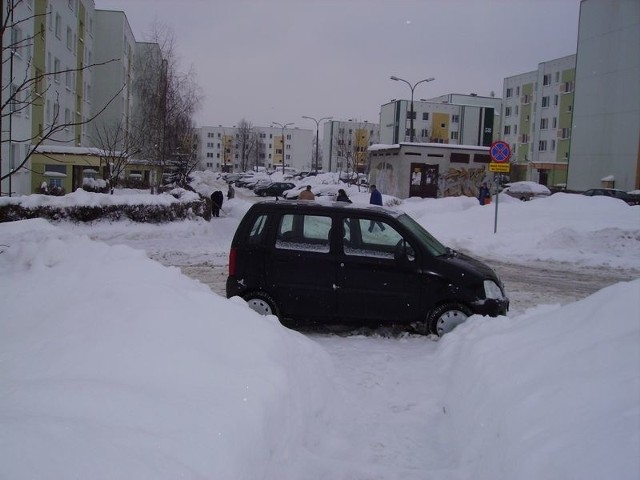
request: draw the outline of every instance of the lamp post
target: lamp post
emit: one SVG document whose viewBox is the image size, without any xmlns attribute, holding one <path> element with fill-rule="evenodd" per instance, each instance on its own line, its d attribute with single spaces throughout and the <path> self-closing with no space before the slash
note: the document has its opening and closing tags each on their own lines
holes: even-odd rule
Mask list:
<svg viewBox="0 0 640 480">
<path fill-rule="evenodd" d="M 411 104 L 410 127 L 410 142 L 414 142 L 414 118 L 415 114 L 414 109 L 414 100 L 413 102 L 414 94 L 414 90 L 417 85 L 424 82 L 429 82 L 435 80 L 434 76 L 426 79 L 421 80 L 412 85 L 410 82 L 401 78 L 395 76 L 391 76 L 390 79 L 396 81 L 401 81 L 405 83 L 410 87 L 411 91 Z"/>
<path fill-rule="evenodd" d="M 311 120 L 315 122 L 316 124 L 316 144 L 315 167 L 315 173 L 317 173 L 318 169 L 319 147 L 319 123 L 323 121 L 324 120 L 330 120 L 334 117 L 323 117 L 318 120 L 312 117 L 306 116 L 302 116 L 302 118 Z"/>
<path fill-rule="evenodd" d="M 289 126 L 294 125 L 294 123 L 281 124 L 281 123 L 276 122 L 272 122 L 272 125 L 279 126 L 282 130 L 282 172 L 284 175 L 285 171 L 285 137 L 284 133 L 285 129 Z"/>
</svg>

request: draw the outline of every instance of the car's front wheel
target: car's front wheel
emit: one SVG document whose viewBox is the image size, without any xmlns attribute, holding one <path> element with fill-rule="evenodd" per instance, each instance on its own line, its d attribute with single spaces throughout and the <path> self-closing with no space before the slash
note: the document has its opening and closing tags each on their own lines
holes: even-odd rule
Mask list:
<svg viewBox="0 0 640 480">
<path fill-rule="evenodd" d="M 243 298 L 251 309 L 262 315 L 274 315 L 279 317 L 279 310 L 276 303 L 270 295 L 265 292 L 260 291 L 256 291 L 245 295 Z"/>
<path fill-rule="evenodd" d="M 447 303 L 437 307 L 432 311 L 428 317 L 429 330 L 434 334 L 441 336 L 449 332 L 458 325 L 464 322 L 468 317 L 472 315 L 472 311 L 465 305 L 458 303 Z"/>
</svg>

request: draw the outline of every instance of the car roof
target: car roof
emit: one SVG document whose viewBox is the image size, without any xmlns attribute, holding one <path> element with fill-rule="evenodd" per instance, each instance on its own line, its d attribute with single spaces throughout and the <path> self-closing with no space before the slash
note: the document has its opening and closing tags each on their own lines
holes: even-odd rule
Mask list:
<svg viewBox="0 0 640 480">
<path fill-rule="evenodd" d="M 252 209 L 271 211 L 283 211 L 290 210 L 316 212 L 320 210 L 344 211 L 359 212 L 361 213 L 374 211 L 397 217 L 406 213 L 389 207 L 366 204 L 358 204 L 336 201 L 321 202 L 305 200 L 282 200 L 270 199 L 257 202 L 252 206 Z"/>
</svg>

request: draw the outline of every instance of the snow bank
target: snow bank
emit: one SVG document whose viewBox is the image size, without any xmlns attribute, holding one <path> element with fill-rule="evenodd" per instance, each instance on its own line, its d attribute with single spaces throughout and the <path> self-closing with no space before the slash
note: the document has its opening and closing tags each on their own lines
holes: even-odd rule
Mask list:
<svg viewBox="0 0 640 480">
<path fill-rule="evenodd" d="M 282 327 L 273 316 L 269 322 L 248 308 L 243 301 L 233 302 L 212 293 L 207 287 L 182 275 L 177 268 L 168 268 L 148 259 L 143 252 L 124 246 L 111 246 L 67 233 L 38 219 L 1 225 L 0 234 L 0 302 L 3 312 L 0 321 L 0 478 L 14 479 L 121 478 L 149 479 L 202 478 L 255 479 L 294 456 L 304 455 L 305 439 L 331 390 L 329 357 L 318 346 L 300 334 Z"/>
<path fill-rule="evenodd" d="M 640 476 L 640 380 L 638 373 L 640 363 L 640 279 L 606 288 L 583 300 L 560 308 L 541 308 L 512 319 L 502 317 L 495 319 L 475 317 L 441 339 L 435 361 L 440 366 L 447 389 L 443 402 L 443 410 L 448 417 L 459 464 L 471 468 L 470 478 L 477 480 L 514 479 L 580 479 L 615 478 L 619 480 L 637 480 Z"/>
</svg>

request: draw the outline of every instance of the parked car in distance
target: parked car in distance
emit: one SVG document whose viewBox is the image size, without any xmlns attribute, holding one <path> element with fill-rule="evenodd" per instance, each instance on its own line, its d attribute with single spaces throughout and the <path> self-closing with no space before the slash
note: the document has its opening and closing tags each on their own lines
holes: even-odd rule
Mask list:
<svg viewBox="0 0 640 480">
<path fill-rule="evenodd" d="M 545 197 L 551 195 L 551 191 L 544 185 L 529 181 L 520 181 L 505 184 L 506 188 L 502 191 L 511 197 L 517 198 L 523 201 L 527 201 L 534 198 Z"/>
<path fill-rule="evenodd" d="M 334 202 L 284 201 L 267 200 L 253 204 L 239 224 L 231 244 L 226 292 L 227 297 L 239 296 L 246 300 L 251 308 L 265 315 L 276 315 L 284 325 L 338 325 L 351 327 L 394 325 L 408 326 L 416 332 L 443 335 L 474 314 L 494 316 L 506 314 L 509 304 L 502 282 L 489 266 L 473 258 L 444 246 L 407 214 L 385 207 Z"/>
<path fill-rule="evenodd" d="M 292 189 L 296 187 L 295 184 L 287 182 L 274 182 L 267 185 L 259 185 L 254 188 L 254 193 L 259 196 L 265 197 L 266 196 L 282 196 L 284 191 Z"/>
<path fill-rule="evenodd" d="M 609 188 L 598 188 L 586 190 L 583 194 L 587 196 L 606 196 L 616 198 L 626 202 L 630 205 L 640 205 L 640 195 L 633 195 L 629 193 L 622 190 Z"/>
</svg>

